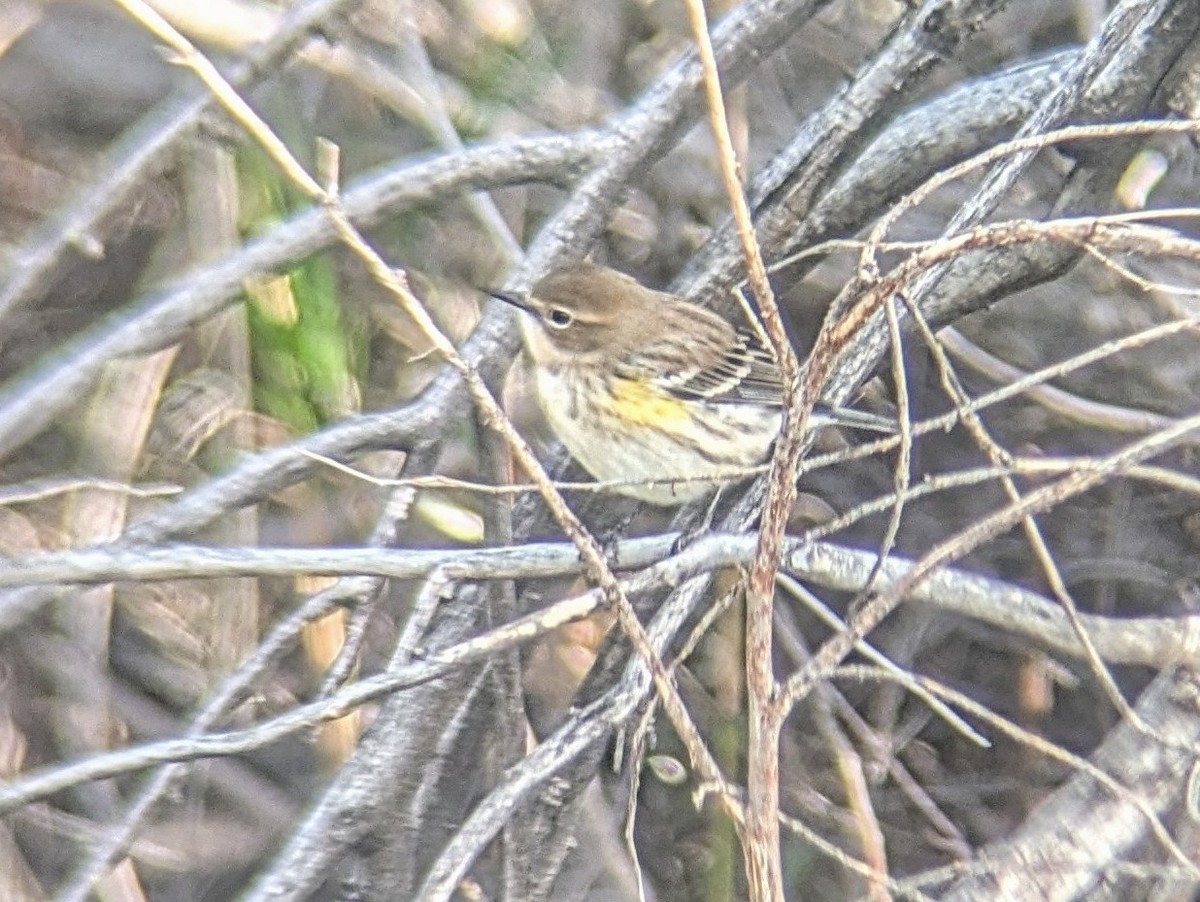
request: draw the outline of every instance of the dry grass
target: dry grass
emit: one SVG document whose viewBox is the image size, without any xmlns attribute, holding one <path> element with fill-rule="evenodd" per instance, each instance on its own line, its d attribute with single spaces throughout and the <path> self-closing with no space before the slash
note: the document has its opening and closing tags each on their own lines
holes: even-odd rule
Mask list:
<svg viewBox="0 0 1200 902">
<path fill-rule="evenodd" d="M 307 1 L 301 5 L 152 3 L 163 23 L 137 2 L 16 2 L 0 11 L 0 548 L 0 791 L 0 899 L 452 898 L 763 898 L 777 879 L 788 899 L 1065 898 L 1189 899 L 1200 884 L 1191 771 L 1199 742 L 1196 602 L 1197 250 L 1193 239 L 1198 3 L 1123 2 L 1101 22 L 1081 3 L 968 3 L 762 2 L 709 7 L 731 149 L 739 154 L 758 243 L 809 394 L 900 414 L 903 435 L 880 443 L 828 433 L 807 449 L 781 555 L 755 556 L 765 469 L 723 497 L 710 535 L 676 550 L 673 537 L 705 511 L 639 511 L 568 464 L 537 415 L 509 312 L 485 306 L 481 287 L 520 283 L 583 253 L 741 317 L 730 290 L 746 272 L 705 115 L 705 97 L 684 2 Z M 779 795 L 779 870 L 750 890 L 740 844 L 775 843 L 760 821 Z M 758 576 L 756 636 L 747 643 L 744 579 Z M 778 732 L 778 754 L 746 727 L 749 710 Z M 566 507 L 522 449 L 524 436 L 565 494 Z"/>
</svg>

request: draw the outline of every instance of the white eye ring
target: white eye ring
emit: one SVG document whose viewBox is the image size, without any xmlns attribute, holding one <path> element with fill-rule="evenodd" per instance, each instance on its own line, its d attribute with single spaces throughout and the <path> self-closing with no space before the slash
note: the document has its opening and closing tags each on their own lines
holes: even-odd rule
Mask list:
<svg viewBox="0 0 1200 902">
<path fill-rule="evenodd" d="M 544 319 L 551 326 L 557 329 L 564 329 L 570 326 L 574 320 L 573 315 L 568 311 L 562 308 L 550 308 L 546 313 Z"/>
</svg>

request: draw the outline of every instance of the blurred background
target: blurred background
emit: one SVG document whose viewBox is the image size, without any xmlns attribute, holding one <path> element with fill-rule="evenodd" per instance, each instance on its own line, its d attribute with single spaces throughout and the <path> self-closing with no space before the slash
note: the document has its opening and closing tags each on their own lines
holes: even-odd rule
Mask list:
<svg viewBox="0 0 1200 902">
<path fill-rule="evenodd" d="M 292 441 L 420 398 L 445 367 L 427 338 L 354 257 L 330 240 L 296 241 L 256 270 L 244 253 L 289 238 L 311 203 L 225 115 L 207 106 L 193 75 L 122 9 L 105 0 L 5 0 L 0 10 L 0 414 L 17 417 L 0 444 L 0 556 L 112 544 L 225 475 Z M 610 128 L 646 100 L 693 44 L 678 0 L 372 0 L 342 3 L 277 49 L 269 45 L 297 12 L 285 2 L 153 0 L 152 6 L 225 71 L 292 152 L 316 172 L 318 138 L 340 148 L 340 183 L 363 201 L 368 236 L 456 344 L 466 341 L 484 315 L 482 288 L 499 285 L 602 154 L 584 144 L 528 175 L 497 176 L 486 195 L 459 187 L 404 201 L 404 167 L 441 159 L 461 166 L 462 145 Z M 0 780 L 155 738 L 177 737 L 278 623 L 335 581 L 309 576 L 135 581 L 0 596 Z M 784 807 L 830 841 L 864 855 L 845 764 L 859 761 L 893 876 L 969 861 L 979 848 L 1005 837 L 1070 774 L 1066 766 L 996 734 L 993 749 L 978 749 L 897 688 L 846 684 L 794 715 L 784 740 Z M 350 759 L 379 708 L 368 704 L 347 717 L 241 756 L 200 761 L 133 826 L 128 850 L 95 886 L 101 899 L 217 900 L 238 897 L 273 860 Z M 1198 516 L 1194 496 L 1163 485 L 1115 480 L 1039 520 L 1072 597 L 1088 613 L 1127 617 L 1191 613 L 1196 603 Z M 898 663 L 950 685 L 1047 740 L 1086 756 L 1120 720 L 1087 664 L 975 620 L 904 608 L 874 638 Z M 1155 324 L 1197 316 L 1194 297 L 1161 286 L 1195 284 L 1189 267 L 1160 259 L 1129 262 L 1143 282 L 1089 257 L 1053 281 L 994 290 L 992 306 L 956 322 L 965 345 L 1029 371 Z M 801 18 L 727 90 L 734 138 L 751 183 L 918 13 L 890 0 L 840 0 Z M 693 117 L 634 169 L 597 231 L 575 247 L 658 288 L 716 271 L 711 242 L 729 216 L 706 123 Z M 1075 373 L 1055 384 L 1104 411 L 1018 399 L 985 416 L 1000 446 L 1022 456 L 1105 455 L 1130 440 L 1116 410 L 1169 418 L 1195 411 L 1199 375 L 1194 328 Z M 650 899 L 743 898 L 740 851 L 730 822 L 714 805 L 697 809 L 685 756 L 662 716 L 640 788 L 635 837 Z M 357 547 L 371 541 L 394 491 L 312 462 L 187 529 L 151 539 L 235 546 Z M 978 78 L 1087 42 L 1107 12 L 1104 2 L 1016 0 L 986 7 L 889 109 L 863 126 L 819 188 L 826 192 L 891 121 Z M 145 770 L 63 791 L 0 819 L 0 900 L 78 898 L 95 849 L 127 815 Z M 326 671 L 337 660 L 342 681 L 382 670 L 423 586 L 395 581 L 357 619 L 340 606 L 312 621 L 216 722 L 222 729 L 245 726 L 332 691 Z M 479 772 L 463 763 L 464 811 L 568 711 L 611 626 L 603 617 L 574 624 L 520 652 L 520 723 Z M 578 809 L 583 854 L 568 855 L 549 898 L 638 898 L 621 833 L 629 781 L 607 761 Z M 740 612 L 736 604 L 706 635 L 680 682 L 718 761 L 739 779 L 744 742 Z M 475 418 L 461 405 L 443 411 L 438 426 L 395 447 L 375 436 L 344 461 L 367 474 L 489 481 L 496 471 Z M 1152 136 L 1105 149 L 1101 210 L 1185 206 L 1195 195 L 1195 152 L 1187 138 Z M 493 497 L 447 484 L 412 491 L 385 544 L 414 548 L 483 545 Z M 805 477 L 793 526 L 802 530 L 892 490 L 894 457 L 879 455 Z M 1005 502 L 991 483 L 912 502 L 896 538 L 896 554 L 913 558 Z M 775 285 L 801 352 L 858 260 L 854 250 L 782 272 Z M 795 899 L 867 898 L 864 879 L 792 836 L 784 860 Z M 1071 154 L 1043 153 L 1006 198 L 1003 214 L 1041 217 L 1061 208 L 1061 178 L 1100 149 L 1071 147 Z M 1049 586 L 1024 534 L 1012 531 L 970 556 L 962 566 L 1040 593 Z M 988 464 L 961 427 L 917 442 L 913 481 Z M 423 851 L 390 897 L 375 880 L 332 871 L 316 898 L 412 898 L 436 849 Z M 913 335 L 905 350 L 915 418 L 952 409 L 930 356 Z M 543 455 L 555 455 L 519 358 L 500 388 L 515 421 Z M 892 238 L 933 238 L 975 184 L 951 184 L 903 220 Z M 783 628 L 781 673 L 795 668 L 829 631 L 798 607 Z M 86 355 L 101 361 L 46 418 L 14 413 L 39 385 L 68 383 Z M 889 518 L 885 508 L 833 536 L 853 547 L 876 548 Z M 496 851 L 460 887 L 461 898 L 500 898 Z M 585 587 L 562 580 L 521 583 L 520 610 Z M 966 353 L 959 376 L 973 395 L 1008 380 Z M 213 297 L 169 324 L 146 313 L 194 288 Z M 896 409 L 886 362 L 861 403 L 882 413 Z M 1132 699 L 1155 673 L 1150 666 L 1123 666 L 1114 675 Z M 488 354 L 503 372 L 516 345 L 511 325 Z M 667 527 L 670 514 L 640 511 L 633 534 Z M 1019 125 L 1016 114 L 960 153 L 982 149 Z M 102 340 L 124 327 L 140 329 L 138 341 L 104 350 Z M 1160 463 L 1192 473 L 1195 453 L 1187 446 Z M 602 522 L 617 508 L 603 499 L 579 502 Z M 1177 110 L 1152 92 L 1136 115 Z M 870 219 L 860 217 L 823 237 L 853 237 Z M 817 451 L 845 450 L 851 437 L 824 435 Z M 707 9 L 715 23 L 739 4 L 714 0 Z M 518 534 L 558 538 L 554 528 L 518 525 Z M 825 600 L 844 611 L 851 594 L 823 590 Z M 436 824 L 439 838 L 458 824 L 458 808 Z M 1154 898 L 1192 898 L 1190 882 Z M 1188 234 L 1195 223 L 1181 214 L 1168 223 Z"/>
</svg>

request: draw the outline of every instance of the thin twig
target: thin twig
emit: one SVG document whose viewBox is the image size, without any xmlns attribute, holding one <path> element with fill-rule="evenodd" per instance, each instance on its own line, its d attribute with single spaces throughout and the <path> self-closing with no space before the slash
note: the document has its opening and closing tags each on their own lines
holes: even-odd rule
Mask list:
<svg viewBox="0 0 1200 902">
<path fill-rule="evenodd" d="M 799 365 L 785 330 L 766 272 L 742 184 L 725 111 L 725 103 L 702 0 L 685 0 L 691 27 L 703 69 L 706 104 L 723 182 L 745 260 L 749 282 L 777 362 L 783 390 L 783 426 L 773 452 L 756 559 L 750 571 L 746 601 L 746 664 L 748 712 L 747 824 L 741 841 L 752 900 L 782 900 L 784 892 L 779 829 L 779 735 L 782 723 L 771 716 L 776 687 L 772 664 L 772 608 L 781 541 L 796 493 L 793 473 L 801 451 L 803 433 L 812 407 L 800 390 Z"/>
</svg>

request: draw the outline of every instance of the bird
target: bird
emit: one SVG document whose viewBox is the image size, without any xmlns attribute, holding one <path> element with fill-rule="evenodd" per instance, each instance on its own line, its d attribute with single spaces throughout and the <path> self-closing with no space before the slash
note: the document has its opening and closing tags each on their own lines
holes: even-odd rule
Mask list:
<svg viewBox="0 0 1200 902">
<path fill-rule="evenodd" d="M 783 389 L 775 352 L 751 329 L 737 327 L 716 313 L 676 295 L 647 288 L 628 274 L 585 260 L 554 269 L 527 291 L 487 290 L 491 296 L 518 309 L 540 406 L 550 427 L 571 454 L 596 481 L 617 483 L 613 490 L 655 506 L 677 506 L 706 496 L 717 485 L 745 477 L 745 469 L 765 462 L 781 427 Z M 840 425 L 880 432 L 895 432 L 895 424 L 886 418 L 850 409 L 817 407 L 810 418 L 810 426 Z"/>
</svg>

